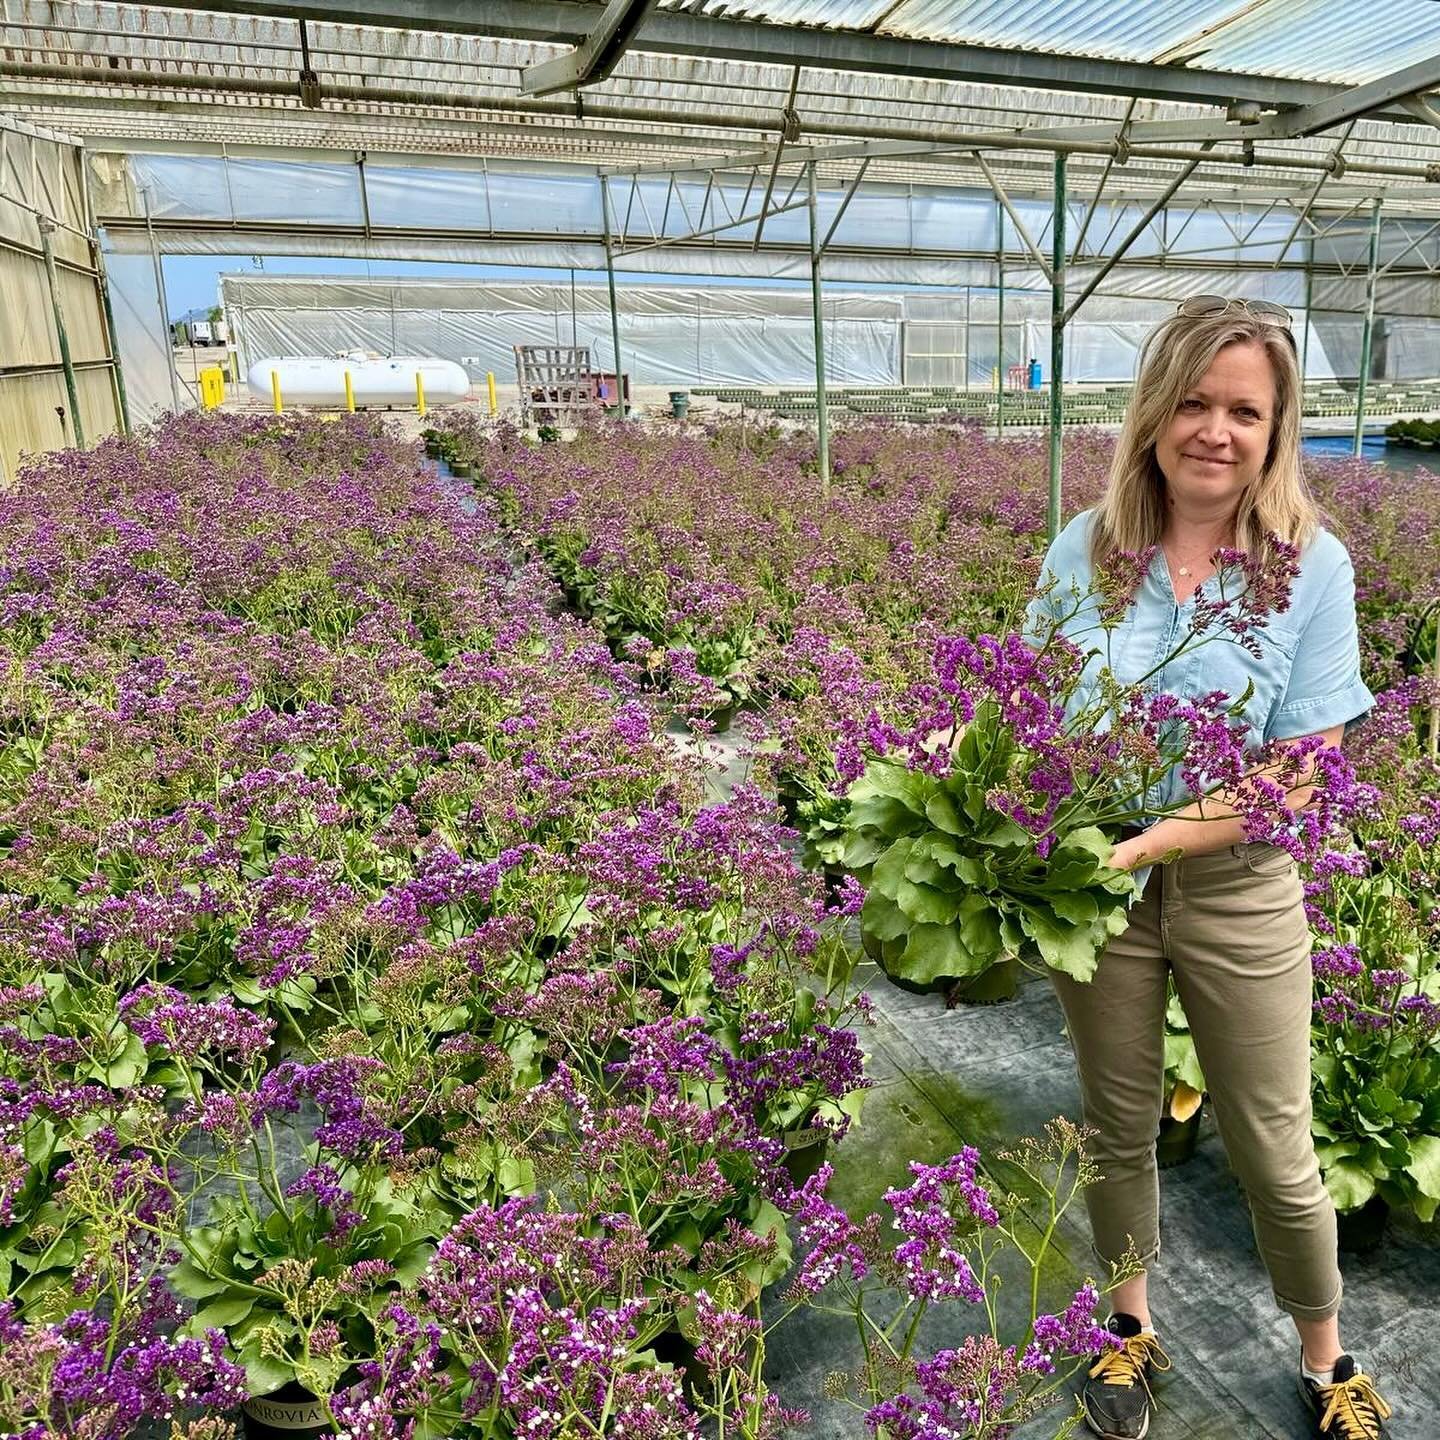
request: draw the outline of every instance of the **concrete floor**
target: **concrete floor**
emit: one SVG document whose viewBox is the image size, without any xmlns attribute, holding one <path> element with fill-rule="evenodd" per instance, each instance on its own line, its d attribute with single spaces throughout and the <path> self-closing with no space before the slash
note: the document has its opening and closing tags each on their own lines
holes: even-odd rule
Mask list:
<svg viewBox="0 0 1440 1440">
<path fill-rule="evenodd" d="M 874 1087 L 860 1123 L 831 1155 L 835 1168 L 830 1194 L 855 1214 L 883 1206 L 882 1191 L 907 1181 L 908 1160 L 941 1161 L 969 1142 L 990 1155 L 1059 1114 L 1080 1120 L 1079 1088 L 1058 1002 L 1044 977 L 1026 977 L 1016 999 L 998 1006 L 945 1009 L 937 997 L 912 997 L 894 988 L 868 962 L 858 977 L 875 1002 L 878 1025 L 864 1037 Z M 1197 1155 L 1189 1164 L 1162 1173 L 1163 1258 L 1151 1276 L 1151 1310 L 1174 1367 L 1158 1398 L 1153 1440 L 1294 1440 L 1311 1434 L 1295 1383 L 1299 1347 L 1289 1318 L 1277 1308 L 1253 1241 L 1248 1211 L 1207 1114 Z M 1440 1421 L 1440 1224 L 1423 1228 L 1411 1218 L 1391 1221 L 1383 1246 L 1369 1257 L 1341 1256 L 1346 1288 L 1343 1331 L 1347 1343 L 1397 1412 L 1389 1430 L 1394 1440 L 1438 1440 Z M 768 1377 L 786 1402 L 812 1410 L 809 1436 L 849 1440 L 865 1433 L 856 1410 L 824 1398 L 824 1375 L 856 1364 L 859 1346 L 851 1320 L 802 1309 L 769 1339 Z M 1083 1206 L 1078 1200 L 1059 1232 L 1058 1264 L 1045 1276 L 1044 1303 L 1060 1306 L 1094 1268 Z M 961 1340 L 975 1314 L 958 1302 L 928 1321 L 924 1342 L 931 1351 Z M 735 739 L 726 734 L 707 741 L 716 762 L 715 791 L 721 795 L 746 772 Z M 1054 1436 L 1065 1410 L 1051 1410 L 1019 1432 L 1027 1440 Z"/>
</svg>

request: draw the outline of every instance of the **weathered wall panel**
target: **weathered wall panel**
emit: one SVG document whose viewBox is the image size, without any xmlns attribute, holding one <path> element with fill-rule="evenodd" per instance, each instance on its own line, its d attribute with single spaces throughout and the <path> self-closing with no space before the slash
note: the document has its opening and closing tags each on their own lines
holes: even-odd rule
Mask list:
<svg viewBox="0 0 1440 1440">
<path fill-rule="evenodd" d="M 76 442 L 44 253 L 45 226 L 55 264 L 55 285 L 75 371 L 80 427 L 87 445 L 119 429 L 113 368 L 85 203 L 83 150 L 62 138 L 0 116 L 0 485 L 13 481 L 21 456 L 39 454 Z"/>
</svg>

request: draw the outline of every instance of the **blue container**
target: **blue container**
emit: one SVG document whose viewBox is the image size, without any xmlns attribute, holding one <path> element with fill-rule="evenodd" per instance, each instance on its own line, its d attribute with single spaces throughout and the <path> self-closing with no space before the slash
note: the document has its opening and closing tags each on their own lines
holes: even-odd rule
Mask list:
<svg viewBox="0 0 1440 1440">
<path fill-rule="evenodd" d="M 1032 358 L 1029 363 L 1028 380 L 1028 388 L 1035 390 L 1040 389 L 1042 384 L 1042 372 L 1040 362 L 1036 359 Z"/>
</svg>

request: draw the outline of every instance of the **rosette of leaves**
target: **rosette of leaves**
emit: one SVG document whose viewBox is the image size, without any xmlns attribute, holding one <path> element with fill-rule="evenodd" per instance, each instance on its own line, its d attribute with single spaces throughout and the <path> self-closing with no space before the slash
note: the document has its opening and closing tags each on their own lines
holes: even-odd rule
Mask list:
<svg viewBox="0 0 1440 1440">
<path fill-rule="evenodd" d="M 1036 958 L 1082 982 L 1090 980 L 1104 944 L 1127 927 L 1126 909 L 1135 890 L 1134 876 L 1109 868 L 1110 841 L 1080 801 L 1061 806 L 1050 831 L 1048 854 L 1033 834 L 990 805 L 988 795 L 1024 760 L 993 704 L 985 703 L 953 747 L 949 773 L 939 778 L 888 759 L 873 760 L 850 789 L 843 862 L 869 885 L 860 923 L 888 976 L 906 984 L 936 989 L 973 976 L 1006 957 Z"/>
<path fill-rule="evenodd" d="M 1440 1214 L 1440 971 L 1406 884 L 1391 873 L 1345 878 L 1338 888 L 1336 944 L 1315 954 L 1320 999 L 1312 1032 L 1312 1131 L 1326 1187 L 1339 1212 L 1356 1211 L 1377 1195 L 1393 1209 L 1409 1208 L 1425 1224 Z"/>
<path fill-rule="evenodd" d="M 211 1326 L 225 1330 L 254 1395 L 268 1394 L 295 1379 L 318 1396 L 328 1394 L 350 1364 L 373 1350 L 375 1318 L 395 1286 L 413 1281 L 426 1266 L 448 1219 L 433 1202 L 401 1196 L 386 1177 L 380 1177 L 371 1185 L 360 1224 L 341 1241 L 324 1233 L 327 1218 L 318 1204 L 302 1202 L 258 1216 L 251 1208 L 225 1196 L 213 1202 L 211 1224 L 190 1226 L 186 1231 L 183 1257 L 168 1275 L 175 1292 L 196 1302 L 184 1333 L 200 1336 Z"/>
</svg>

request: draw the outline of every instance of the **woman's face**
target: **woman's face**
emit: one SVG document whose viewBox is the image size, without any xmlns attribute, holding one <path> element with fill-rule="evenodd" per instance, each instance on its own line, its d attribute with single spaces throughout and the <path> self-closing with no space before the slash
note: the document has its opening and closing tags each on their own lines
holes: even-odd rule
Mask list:
<svg viewBox="0 0 1440 1440">
<path fill-rule="evenodd" d="M 1195 386 L 1185 393 L 1173 417 L 1156 444 L 1156 459 L 1172 500 L 1209 507 L 1237 503 L 1247 487 L 1259 477 L 1267 456 L 1274 423 L 1276 389 L 1272 365 L 1262 345 L 1246 341 L 1224 347 Z"/>
</svg>

